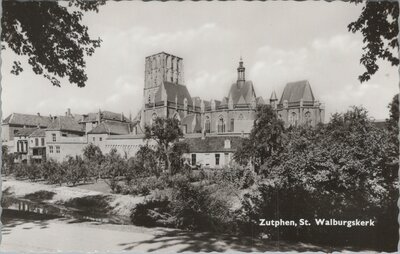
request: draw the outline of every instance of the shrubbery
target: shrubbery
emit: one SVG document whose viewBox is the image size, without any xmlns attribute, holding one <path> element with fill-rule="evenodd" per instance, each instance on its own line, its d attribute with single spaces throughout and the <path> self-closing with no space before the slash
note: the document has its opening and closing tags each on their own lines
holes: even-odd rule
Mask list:
<svg viewBox="0 0 400 254">
<path fill-rule="evenodd" d="M 228 204 L 225 200 L 216 198 L 211 192 L 202 186 L 195 186 L 187 182 L 182 181 L 184 178 L 176 179 L 171 182 L 172 189 L 170 197 L 163 197 L 156 199 L 151 199 L 144 203 L 136 206 L 132 213 L 131 218 L 132 222 L 136 225 L 153 226 L 170 226 L 183 229 L 208 231 L 219 232 L 227 232 L 231 226 L 232 218 Z"/>
</svg>

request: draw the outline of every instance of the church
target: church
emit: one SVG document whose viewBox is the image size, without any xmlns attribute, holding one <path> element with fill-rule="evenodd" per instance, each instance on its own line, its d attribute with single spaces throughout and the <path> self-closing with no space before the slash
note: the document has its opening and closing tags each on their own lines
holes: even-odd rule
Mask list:
<svg viewBox="0 0 400 254">
<path fill-rule="evenodd" d="M 266 103 L 270 104 L 284 122 L 286 127 L 304 124 L 314 126 L 324 120 L 324 106 L 315 98 L 308 80 L 293 82 L 287 84 L 279 101 L 274 91 L 267 102 L 261 97 L 257 97 L 252 80 L 246 80 L 244 62 L 240 59 L 237 71 L 237 81 L 231 85 L 227 95 L 220 100 L 204 100 L 198 97 L 192 97 L 184 82 L 184 66 L 182 58 L 163 52 L 157 54 L 146 57 L 145 62 L 144 98 L 142 108 L 136 120 L 140 122 L 135 133 L 140 133 L 146 125 L 151 125 L 153 119 L 157 117 L 177 118 L 181 124 L 184 133 L 188 136 L 198 133 L 207 136 L 242 136 L 247 135 L 251 132 L 257 106 Z"/>
<path fill-rule="evenodd" d="M 113 149 L 126 158 L 132 157 L 146 143 L 152 147 L 156 143 L 144 141 L 144 127 L 151 124 L 156 117 L 174 118 L 178 120 L 184 134 L 185 141 L 189 146 L 189 152 L 185 156 L 192 166 L 199 165 L 211 168 L 222 168 L 233 162 L 233 154 L 241 144 L 242 138 L 249 135 L 253 127 L 257 106 L 265 104 L 269 104 L 276 112 L 278 118 L 282 119 L 286 127 L 302 125 L 314 126 L 324 121 L 324 105 L 316 99 L 310 85 L 306 80 L 287 83 L 279 100 L 274 91 L 268 101 L 257 95 L 252 81 L 246 79 L 245 67 L 241 58 L 237 68 L 237 80 L 232 84 L 224 97 L 220 99 L 204 100 L 199 97 L 192 97 L 184 81 L 184 66 L 182 58 L 162 52 L 145 58 L 145 68 L 143 98 L 142 108 L 134 119 L 127 118 L 122 114 L 106 111 L 93 112 L 81 115 L 72 114 L 69 108 L 64 116 L 54 116 L 30 115 L 13 113 L 2 122 L 2 140 L 9 148 L 9 152 L 15 153 L 21 162 L 28 161 L 41 161 L 51 158 L 58 161 L 62 161 L 69 156 L 82 155 L 83 148 L 91 143 L 99 146 L 103 153 L 108 153 Z"/>
</svg>

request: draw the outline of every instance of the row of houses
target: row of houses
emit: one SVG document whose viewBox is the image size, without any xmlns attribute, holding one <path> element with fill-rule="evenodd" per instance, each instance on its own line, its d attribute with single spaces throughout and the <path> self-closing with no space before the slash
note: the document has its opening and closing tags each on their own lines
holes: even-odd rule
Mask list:
<svg viewBox="0 0 400 254">
<path fill-rule="evenodd" d="M 13 113 L 2 122 L 2 143 L 8 147 L 9 153 L 14 153 L 17 163 L 39 163 L 48 159 L 52 159 L 61 162 L 69 156 L 82 155 L 84 148 L 91 143 L 98 146 L 104 154 L 116 149 L 122 156 L 128 158 L 134 156 L 140 147 L 146 144 L 151 146 L 155 145 L 150 141 L 145 143 L 143 133 L 138 125 L 139 121 L 126 118 L 123 114 L 119 114 L 108 111 L 101 111 L 84 115 L 72 114 L 69 109 L 64 116 L 48 116 Z M 222 167 L 232 162 L 232 156 L 240 141 L 241 137 L 224 137 L 209 134 L 206 138 L 200 134 L 192 134 L 185 139 L 190 146 L 190 153 L 185 155 L 192 165 L 200 165 L 208 167 Z M 139 134 L 136 130 L 140 130 Z"/>
</svg>

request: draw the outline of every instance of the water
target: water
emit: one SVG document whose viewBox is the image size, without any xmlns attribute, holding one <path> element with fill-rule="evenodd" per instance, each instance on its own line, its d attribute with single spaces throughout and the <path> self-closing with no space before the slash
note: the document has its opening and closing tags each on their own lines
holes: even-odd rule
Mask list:
<svg viewBox="0 0 400 254">
<path fill-rule="evenodd" d="M 49 219 L 58 218 L 62 218 L 73 219 L 81 221 L 92 221 L 101 223 L 124 224 L 130 224 L 130 221 L 107 213 L 103 211 L 96 211 L 96 209 L 92 209 L 68 207 L 58 204 L 54 204 L 38 201 L 34 201 L 27 199 L 21 198 L 17 198 L 3 193 L 2 201 L 2 205 L 4 212 L 4 214 L 11 215 L 15 212 L 18 212 L 18 214 L 26 214 L 27 218 L 31 214 L 42 215 L 40 216 Z"/>
</svg>

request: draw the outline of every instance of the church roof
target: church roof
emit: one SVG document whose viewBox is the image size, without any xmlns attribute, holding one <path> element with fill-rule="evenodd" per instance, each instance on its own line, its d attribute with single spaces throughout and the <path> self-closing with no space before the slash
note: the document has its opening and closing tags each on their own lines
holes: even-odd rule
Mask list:
<svg viewBox="0 0 400 254">
<path fill-rule="evenodd" d="M 171 102 L 175 102 L 176 97 L 177 99 L 178 104 L 183 104 L 186 97 L 188 105 L 192 105 L 193 104 L 192 99 L 186 86 L 174 83 L 164 81 L 162 85 L 157 91 L 155 97 L 155 101 L 157 102 L 164 101 L 163 93 L 163 89 L 164 87 L 166 93 L 167 101 Z"/>
<path fill-rule="evenodd" d="M 240 86 L 238 86 L 237 83 L 233 83 L 231 86 L 229 93 L 228 98 L 233 100 L 233 104 L 250 104 L 252 100 L 255 96 L 255 93 L 252 81 L 246 81 Z"/>
<path fill-rule="evenodd" d="M 277 92 L 273 91 L 270 98 L 271 101 L 277 101 L 278 100 L 277 97 L 276 93 Z"/>
<path fill-rule="evenodd" d="M 300 102 L 301 98 L 304 101 L 309 101 L 311 102 L 315 100 L 311 87 L 308 81 L 307 80 L 303 80 L 301 81 L 293 82 L 289 83 L 286 85 L 280 101 L 280 105 L 281 104 L 286 100 L 290 103 L 296 102 Z"/>
<path fill-rule="evenodd" d="M 37 115 L 33 115 L 16 113 L 11 113 L 5 120 L 4 118 L 3 124 L 11 124 L 25 126 L 35 126 L 48 127 L 51 122 L 51 121 L 50 117 Z"/>
<path fill-rule="evenodd" d="M 181 124 L 184 125 L 191 126 L 193 122 L 193 121 L 196 116 L 195 114 L 190 114 L 188 115 L 182 118 L 184 119 L 181 120 Z"/>
<path fill-rule="evenodd" d="M 265 104 L 265 103 L 264 99 L 260 96 L 261 97 L 257 97 L 256 100 L 257 105 Z"/>
<path fill-rule="evenodd" d="M 108 121 L 106 121 L 101 123 L 90 131 L 89 130 L 88 134 L 111 134 L 120 135 L 129 134 L 130 132 L 130 125 L 126 123 L 116 122 Z"/>
<path fill-rule="evenodd" d="M 192 97 L 192 101 L 193 101 L 195 107 L 200 107 L 201 105 L 201 98 L 197 96 L 196 97 Z"/>
</svg>

